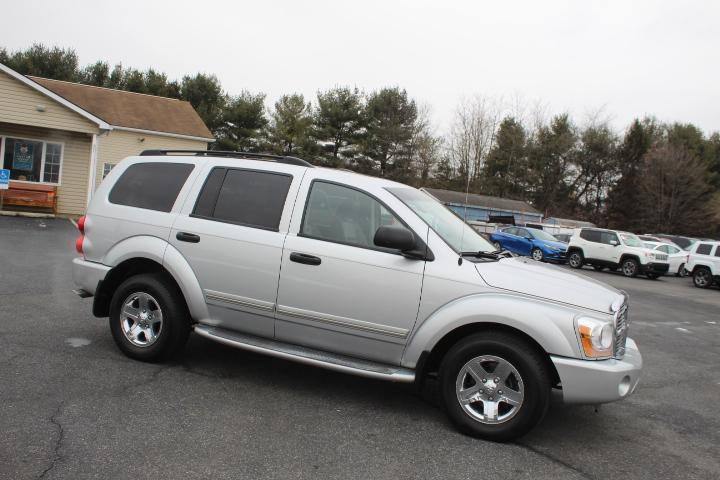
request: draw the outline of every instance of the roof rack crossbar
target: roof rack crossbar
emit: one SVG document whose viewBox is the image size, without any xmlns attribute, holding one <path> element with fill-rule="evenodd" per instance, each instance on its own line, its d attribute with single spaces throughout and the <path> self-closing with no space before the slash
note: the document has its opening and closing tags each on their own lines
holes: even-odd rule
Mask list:
<svg viewBox="0 0 720 480">
<path fill-rule="evenodd" d="M 141 151 L 140 156 L 153 156 L 182 155 L 192 156 L 249 159 L 261 160 L 293 165 L 308 167 L 313 167 L 313 165 L 305 160 L 295 157 L 246 152 L 211 150 L 174 150 L 153 149 Z"/>
</svg>

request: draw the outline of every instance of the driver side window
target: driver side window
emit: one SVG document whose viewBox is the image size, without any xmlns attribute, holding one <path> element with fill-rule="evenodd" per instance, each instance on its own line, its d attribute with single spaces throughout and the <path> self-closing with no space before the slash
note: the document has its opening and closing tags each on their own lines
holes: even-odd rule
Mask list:
<svg viewBox="0 0 720 480">
<path fill-rule="evenodd" d="M 300 231 L 301 236 L 364 248 L 379 249 L 374 243 L 375 233 L 380 226 L 397 226 L 401 225 L 400 221 L 378 201 L 366 194 L 352 188 L 320 181 L 315 181 L 312 185 L 307 201 Z"/>
</svg>

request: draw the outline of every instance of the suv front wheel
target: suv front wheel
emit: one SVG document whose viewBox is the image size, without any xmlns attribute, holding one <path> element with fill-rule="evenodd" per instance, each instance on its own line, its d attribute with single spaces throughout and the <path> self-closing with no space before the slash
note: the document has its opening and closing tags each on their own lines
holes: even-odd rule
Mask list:
<svg viewBox="0 0 720 480">
<path fill-rule="evenodd" d="M 444 408 L 452 422 L 463 432 L 472 436 L 494 441 L 508 441 L 522 436 L 539 423 L 547 411 L 550 399 L 551 379 L 546 360 L 535 348 L 516 336 L 501 331 L 490 331 L 472 335 L 455 344 L 445 356 L 440 369 L 440 379 L 441 397 Z"/>
<path fill-rule="evenodd" d="M 628 258 L 622 261 L 622 272 L 624 276 L 629 277 L 633 277 L 637 276 L 639 269 L 639 265 L 637 261 L 633 258 Z"/>
<path fill-rule="evenodd" d="M 187 340 L 190 330 L 190 318 L 183 298 L 177 287 L 162 274 L 140 274 L 127 279 L 117 288 L 111 300 L 109 320 L 111 333 L 116 344 L 127 356 L 141 361 L 156 362 L 170 357 L 181 351 Z"/>
</svg>

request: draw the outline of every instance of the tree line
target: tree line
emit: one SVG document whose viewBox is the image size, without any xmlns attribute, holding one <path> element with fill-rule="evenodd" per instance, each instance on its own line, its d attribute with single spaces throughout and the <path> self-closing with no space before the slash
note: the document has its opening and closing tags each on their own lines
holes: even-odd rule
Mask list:
<svg viewBox="0 0 720 480">
<path fill-rule="evenodd" d="M 143 71 L 101 61 L 82 67 L 74 50 L 33 45 L 29 49 L 11 52 L 0 47 L 0 62 L 21 73 L 190 101 L 217 140 L 211 148 L 300 156 L 320 166 L 345 168 L 414 185 L 465 191 L 525 200 L 546 215 L 589 220 L 599 225 L 639 232 L 660 232 L 710 236 L 720 235 L 720 133 L 706 134 L 694 124 L 661 122 L 650 116 L 636 119 L 621 133 L 598 114 L 578 123 L 566 113 L 550 115 L 540 106 L 479 96 L 461 100 L 450 124 L 441 135 L 432 127 L 429 111 L 399 87 L 389 87 L 365 93 L 354 87 L 340 86 L 319 92 L 312 100 L 297 93 L 283 95 L 268 108 L 265 94 L 243 91 L 235 96 L 225 91 L 216 76 L 200 73 L 173 80 L 153 68 Z"/>
</svg>

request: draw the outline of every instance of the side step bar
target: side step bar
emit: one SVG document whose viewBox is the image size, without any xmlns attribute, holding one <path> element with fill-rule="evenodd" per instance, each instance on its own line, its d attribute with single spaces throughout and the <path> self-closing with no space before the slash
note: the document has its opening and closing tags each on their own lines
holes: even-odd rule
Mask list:
<svg viewBox="0 0 720 480">
<path fill-rule="evenodd" d="M 196 325 L 193 331 L 204 337 L 230 346 L 297 362 L 355 375 L 404 383 L 412 383 L 416 377 L 413 370 L 383 364 L 294 345 L 263 338 L 242 334 L 207 325 Z"/>
</svg>

